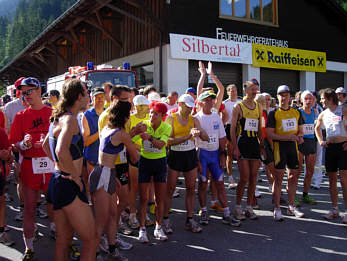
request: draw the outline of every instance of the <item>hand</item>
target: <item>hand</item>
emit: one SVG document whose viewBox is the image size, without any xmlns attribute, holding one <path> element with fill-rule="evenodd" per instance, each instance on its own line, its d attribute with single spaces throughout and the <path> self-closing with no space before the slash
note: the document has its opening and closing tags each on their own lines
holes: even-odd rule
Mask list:
<svg viewBox="0 0 347 261">
<path fill-rule="evenodd" d="M 288 135 L 289 142 L 290 141 L 299 141 L 299 137 L 297 135 L 291 134 L 292 135 Z"/>
<path fill-rule="evenodd" d="M 199 61 L 199 66 L 198 71 L 199 71 L 201 75 L 206 75 L 206 73 L 207 73 L 203 62 L 201 61 Z"/>
<path fill-rule="evenodd" d="M 9 157 L 9 150 L 8 150 L 2 149 L 4 150 L 0 150 L 0 159 L 3 160 L 7 161 Z"/>
<path fill-rule="evenodd" d="M 33 146 L 35 147 L 33 148 L 42 148 L 43 143 L 45 138 L 45 134 L 42 133 L 40 136 L 40 140 L 35 142 Z"/>
<path fill-rule="evenodd" d="M 199 137 L 200 135 L 200 130 L 199 130 L 196 128 L 192 128 L 190 132 L 190 135 L 193 137 Z"/>
<path fill-rule="evenodd" d="M 135 129 L 135 135 L 137 135 L 137 134 L 145 132 L 147 129 L 147 125 L 141 122 L 139 123 L 134 127 Z"/>
<path fill-rule="evenodd" d="M 208 65 L 207 73 L 210 75 L 214 75 L 212 68 L 212 64 L 209 60 Z"/>
<path fill-rule="evenodd" d="M 239 160 L 240 156 L 240 154 L 237 144 L 233 150 L 233 159 Z"/>
<path fill-rule="evenodd" d="M 323 142 L 319 142 L 321 146 L 326 148 L 328 144 L 327 143 L 326 141 L 321 141 Z"/>
<path fill-rule="evenodd" d="M 266 155 L 265 149 L 263 148 L 261 148 L 260 151 L 261 156 L 262 160 L 266 160 L 267 156 Z"/>
<path fill-rule="evenodd" d="M 226 164 L 226 158 L 224 154 L 220 154 L 220 161 L 219 159 L 220 163 L 220 166 L 223 170 L 225 168 Z"/>
<path fill-rule="evenodd" d="M 302 136 L 297 137 L 299 138 L 298 143 L 299 144 L 305 143 L 304 142 L 304 140 Z"/>
<path fill-rule="evenodd" d="M 27 148 L 31 148 L 32 146 L 32 136 L 29 134 L 27 134 L 24 136 L 23 143 Z"/>
<path fill-rule="evenodd" d="M 138 135 L 140 136 L 142 140 L 148 140 L 151 136 L 151 135 L 145 132 L 141 133 Z"/>
</svg>

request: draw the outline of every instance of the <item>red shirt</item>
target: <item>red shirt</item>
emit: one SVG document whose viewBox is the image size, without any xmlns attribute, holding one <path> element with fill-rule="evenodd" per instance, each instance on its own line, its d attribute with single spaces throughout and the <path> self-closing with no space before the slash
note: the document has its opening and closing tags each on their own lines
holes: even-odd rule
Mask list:
<svg viewBox="0 0 347 261">
<path fill-rule="evenodd" d="M 5 126 L 5 118 L 4 114 L 2 110 L 0 110 L 0 128 L 4 128 Z"/>
<path fill-rule="evenodd" d="M 1 127 L 0 130 L 0 150 L 9 149 L 10 145 L 7 134 L 6 135 L 5 129 Z M 0 169 L 1 169 L 0 174 L 1 175 L 3 173 L 7 173 L 8 171 L 5 161 L 1 160 Z"/>
<path fill-rule="evenodd" d="M 262 127 L 263 137 L 265 140 L 266 136 L 266 131 L 267 117 L 267 113 L 264 109 L 263 111 L 262 116 Z"/>
<path fill-rule="evenodd" d="M 45 137 L 49 128 L 50 123 L 49 119 L 52 112 L 52 107 L 45 106 L 39 110 L 35 110 L 28 108 L 22 111 L 17 113 L 12 124 L 10 133 L 9 138 L 11 144 L 15 144 L 23 140 L 26 134 L 30 134 L 32 137 L 32 144 L 34 145 L 35 142 L 40 141 L 42 133 Z M 28 157 L 32 158 L 37 157 L 45 157 L 46 155 L 42 148 L 36 148 L 35 149 L 33 145 L 30 149 L 20 152 L 24 157 Z"/>
</svg>

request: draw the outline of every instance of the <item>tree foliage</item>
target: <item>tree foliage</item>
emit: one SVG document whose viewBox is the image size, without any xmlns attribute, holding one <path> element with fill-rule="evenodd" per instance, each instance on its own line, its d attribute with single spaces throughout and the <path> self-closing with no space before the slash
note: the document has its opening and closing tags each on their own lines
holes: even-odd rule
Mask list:
<svg viewBox="0 0 347 261">
<path fill-rule="evenodd" d="M 51 23 L 78 0 L 19 0 L 16 8 L 13 17 L 8 14 L 0 16 L 0 68 L 4 66 L 9 62 L 35 38 L 39 34 Z"/>
</svg>

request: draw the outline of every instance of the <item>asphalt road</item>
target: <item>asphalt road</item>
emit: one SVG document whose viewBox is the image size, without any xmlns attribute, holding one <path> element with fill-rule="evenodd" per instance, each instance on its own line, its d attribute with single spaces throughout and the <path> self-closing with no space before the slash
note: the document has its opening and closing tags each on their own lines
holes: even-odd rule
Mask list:
<svg viewBox="0 0 347 261">
<path fill-rule="evenodd" d="M 278 223 L 273 221 L 271 195 L 268 191 L 268 184 L 264 173 L 260 171 L 259 176 L 263 181 L 258 181 L 258 187 L 262 195 L 258 202 L 261 209 L 255 211 L 260 219 L 254 221 L 248 220 L 242 222 L 242 227 L 236 228 L 221 224 L 222 214 L 210 211 L 210 224 L 203 227 L 203 233 L 195 234 L 184 230 L 185 215 L 184 200 L 184 181 L 182 177 L 183 184 L 178 186 L 180 190 L 180 197 L 173 200 L 173 212 L 170 216 L 175 229 L 167 242 L 156 241 L 153 237 L 153 228 L 146 229 L 150 240 L 150 244 L 141 244 L 136 240 L 137 230 L 134 236 L 122 237 L 134 244 L 133 250 L 120 252 L 131 260 L 139 260 L 144 261 L 151 260 L 236 260 L 240 261 L 245 260 L 320 260 L 329 261 L 347 260 L 347 226 L 341 223 L 342 218 L 330 222 L 323 220 L 321 216 L 331 208 L 328 186 L 328 180 L 325 176 L 320 191 L 313 190 L 309 193 L 313 199 L 317 200 L 318 204 L 314 206 L 304 205 L 301 208 L 306 218 L 298 219 L 294 217 L 285 216 L 285 221 Z M 21 222 L 14 221 L 14 217 L 18 210 L 18 203 L 16 199 L 7 205 L 7 223 L 10 230 L 10 234 L 16 243 L 12 248 L 0 244 L 0 261 L 7 260 L 21 260 L 21 256 L 24 249 Z M 48 219 L 37 219 L 40 235 L 40 239 L 34 244 L 36 260 L 53 260 L 54 242 L 48 235 Z M 228 197 L 230 206 L 235 207 L 235 190 L 229 190 Z M 340 185 L 339 206 L 340 210 L 344 210 Z M 15 187 L 13 183 L 8 186 L 11 196 L 15 191 Z M 298 190 L 298 196 L 301 197 L 302 185 L 302 177 L 301 177 Z M 239 174 L 235 166 L 234 175 L 238 180 Z M 286 206 L 282 206 L 282 213 L 286 214 Z"/>
</svg>

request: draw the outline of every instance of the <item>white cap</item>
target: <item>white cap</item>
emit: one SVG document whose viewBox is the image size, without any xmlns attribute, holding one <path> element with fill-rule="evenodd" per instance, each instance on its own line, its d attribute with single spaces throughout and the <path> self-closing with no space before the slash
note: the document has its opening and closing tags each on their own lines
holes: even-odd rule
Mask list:
<svg viewBox="0 0 347 261">
<path fill-rule="evenodd" d="M 312 97 L 313 96 L 312 92 L 308 91 L 310 90 L 306 90 L 302 92 L 300 97 L 302 98 L 300 99 L 304 99 L 309 93 Z"/>
<path fill-rule="evenodd" d="M 184 94 L 180 96 L 178 100 L 178 102 L 182 102 L 186 104 L 186 106 L 193 108 L 195 108 L 195 103 L 194 99 L 191 95 L 187 94 Z"/>
<path fill-rule="evenodd" d="M 342 87 L 338 87 L 335 92 L 337 94 L 341 93 L 346 94 L 346 90 Z"/>
<path fill-rule="evenodd" d="M 161 101 L 161 99 L 160 95 L 156 92 L 151 92 L 150 94 L 149 92 L 148 99 L 150 102 L 157 101 Z"/>
<path fill-rule="evenodd" d="M 279 86 L 277 90 L 277 94 L 279 94 L 285 92 L 290 92 L 290 90 L 288 86 L 286 85 L 283 85 Z"/>
<path fill-rule="evenodd" d="M 141 95 L 137 95 L 133 98 L 133 102 L 135 106 L 142 105 L 149 105 L 150 103 L 148 99 L 145 96 Z"/>
</svg>

